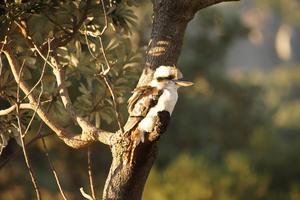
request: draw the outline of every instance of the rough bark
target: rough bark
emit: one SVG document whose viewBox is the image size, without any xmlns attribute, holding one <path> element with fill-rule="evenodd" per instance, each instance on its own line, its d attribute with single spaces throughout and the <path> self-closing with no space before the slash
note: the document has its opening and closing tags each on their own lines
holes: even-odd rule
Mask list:
<svg viewBox="0 0 300 200">
<path fill-rule="evenodd" d="M 153 0 L 153 6 L 154 16 L 152 33 L 145 60 L 145 68 L 138 84 L 138 86 L 147 84 L 151 79 L 156 68 L 161 65 L 174 65 L 176 64 L 180 54 L 184 35 L 188 22 L 192 19 L 197 10 L 221 2 L 220 0 L 179 0 L 175 1 L 171 0 Z M 124 164 L 124 152 L 126 152 L 126 146 L 124 140 L 127 136 L 120 137 L 121 139 L 113 145 L 111 147 L 113 158 L 111 167 L 105 186 L 103 196 L 103 200 L 139 200 L 141 199 L 144 186 L 155 159 L 157 152 L 157 144 L 160 134 L 154 133 L 150 133 L 147 143 L 140 144 L 135 151 L 134 161 L 132 165 Z"/>
<path fill-rule="evenodd" d="M 185 1 L 160 1 L 156 0 L 153 4 L 154 17 L 152 30 L 151 39 L 149 43 L 145 60 L 145 69 L 141 77 L 138 85 L 144 85 L 148 83 L 151 79 L 154 71 L 158 66 L 163 65 L 172 65 L 176 64 L 179 57 L 182 45 L 184 35 L 187 24 L 192 19 L 194 14 L 192 10 L 189 10 L 184 7 Z"/>
<path fill-rule="evenodd" d="M 135 200 L 141 199 L 142 194 L 144 186 L 152 165 L 155 159 L 157 147 L 155 142 L 148 142 L 142 145 L 139 145 L 135 151 L 134 159 L 134 163 L 132 165 L 128 164 L 124 164 L 124 156 L 123 152 L 126 151 L 121 143 L 116 144 L 112 148 L 112 153 L 113 159 L 108 177 L 105 186 L 103 195 L 103 199 L 108 200 L 124 200 L 128 199 Z"/>
</svg>

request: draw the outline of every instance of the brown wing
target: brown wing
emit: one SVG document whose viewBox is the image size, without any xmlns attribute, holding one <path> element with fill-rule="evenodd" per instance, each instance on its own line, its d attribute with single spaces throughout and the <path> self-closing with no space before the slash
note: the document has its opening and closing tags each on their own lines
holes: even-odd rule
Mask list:
<svg viewBox="0 0 300 200">
<path fill-rule="evenodd" d="M 157 102 L 159 97 L 162 93 L 162 91 L 157 89 L 157 88 L 149 86 L 143 86 L 137 88 L 133 91 L 133 95 L 129 98 L 128 103 L 128 108 L 129 118 L 127 122 L 124 127 L 125 132 L 129 131 L 130 130 L 136 126 L 147 114 L 150 108 L 154 106 Z"/>
</svg>

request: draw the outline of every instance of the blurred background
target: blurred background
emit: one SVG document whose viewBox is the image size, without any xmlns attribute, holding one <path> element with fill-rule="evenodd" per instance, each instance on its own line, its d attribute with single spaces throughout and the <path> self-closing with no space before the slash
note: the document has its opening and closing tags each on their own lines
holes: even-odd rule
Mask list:
<svg viewBox="0 0 300 200">
<path fill-rule="evenodd" d="M 180 90 L 180 97 L 169 128 L 159 142 L 159 155 L 148 179 L 143 196 L 145 200 L 300 200 L 300 38 L 300 3 L 296 0 L 247 0 L 242 2 L 226 3 L 205 9 L 198 13 L 188 26 L 178 66 L 187 79 L 196 82 L 193 87 Z M 49 136 L 47 140 L 50 155 L 61 179 L 63 187 L 69 199 L 82 199 L 78 189 L 83 186 L 88 192 L 87 155 L 86 149 L 74 150 L 67 147 L 54 136 Z M 0 170 L 0 200 L 33 199 L 34 193 L 21 153 L 17 153 L 20 148 L 13 139 L 6 149 L 6 155 L 14 155 Z M 35 143 L 29 147 L 29 154 L 40 184 L 44 199 L 61 199 L 45 156 L 41 150 L 43 144 Z M 151 3 L 144 3 L 138 8 L 134 8 L 138 18 L 136 29 L 130 38 L 135 48 L 145 48 L 150 36 L 151 28 Z M 111 160 L 109 149 L 103 145 L 96 144 L 91 147 L 97 197 L 101 194 Z M 0 159 L 2 163 L 8 159 L 4 155 Z"/>
</svg>

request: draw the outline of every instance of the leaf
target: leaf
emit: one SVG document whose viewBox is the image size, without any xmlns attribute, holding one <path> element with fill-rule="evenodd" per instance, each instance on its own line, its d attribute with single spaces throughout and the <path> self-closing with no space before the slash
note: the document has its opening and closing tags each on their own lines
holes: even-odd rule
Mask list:
<svg viewBox="0 0 300 200">
<path fill-rule="evenodd" d="M 123 85 L 124 83 L 124 85 L 128 83 L 128 80 L 125 78 L 121 78 L 123 77 L 120 78 L 115 81 L 115 85 Z"/>
<path fill-rule="evenodd" d="M 36 62 L 36 58 L 30 57 L 26 57 L 25 62 L 25 64 L 33 68 L 37 67 L 35 66 Z"/>
<path fill-rule="evenodd" d="M 78 59 L 81 55 L 82 50 L 80 41 L 78 40 L 76 40 L 75 43 L 76 52 L 76 56 Z"/>
<path fill-rule="evenodd" d="M 19 146 L 22 146 L 22 143 L 20 135 L 18 133 L 18 135 L 14 137 L 14 138 L 16 142 Z"/>
<path fill-rule="evenodd" d="M 72 66 L 77 67 L 79 63 L 79 61 L 75 55 L 71 54 L 70 58 L 70 62 Z"/>
<path fill-rule="evenodd" d="M 58 47 L 56 51 L 58 55 L 58 56 L 62 57 L 66 58 L 64 57 L 69 57 L 69 53 L 67 48 L 65 47 Z"/>
<path fill-rule="evenodd" d="M 0 133 L 0 156 L 3 150 L 7 145 L 8 144 L 9 136 L 3 135 L 5 134 Z"/>
<path fill-rule="evenodd" d="M 112 50 L 119 46 L 119 42 L 116 38 L 112 38 L 114 39 L 111 39 L 105 49 L 108 51 Z"/>
<path fill-rule="evenodd" d="M 90 91 L 86 88 L 84 84 L 80 83 L 80 84 L 79 88 L 78 88 L 81 93 L 88 95 L 90 94 Z"/>
<path fill-rule="evenodd" d="M 95 114 L 95 126 L 98 128 L 100 128 L 100 123 L 101 121 L 100 114 L 101 113 L 97 112 Z"/>
<path fill-rule="evenodd" d="M 100 113 L 102 118 L 107 124 L 111 124 L 115 119 L 111 116 L 113 116 L 113 113 L 107 109 L 103 109 Z"/>
<path fill-rule="evenodd" d="M 0 55 L 0 77 L 2 73 L 3 64 L 2 61 L 2 57 Z"/>
</svg>

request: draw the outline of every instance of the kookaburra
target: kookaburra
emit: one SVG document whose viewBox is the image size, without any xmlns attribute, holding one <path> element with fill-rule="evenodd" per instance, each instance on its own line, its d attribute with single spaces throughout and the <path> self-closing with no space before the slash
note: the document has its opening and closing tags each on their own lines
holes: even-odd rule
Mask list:
<svg viewBox="0 0 300 200">
<path fill-rule="evenodd" d="M 131 139 L 134 143 L 135 148 L 140 142 L 144 142 L 145 134 L 149 134 L 155 130 L 161 133 L 165 132 L 172 113 L 178 98 L 177 89 L 182 86 L 190 86 L 194 83 L 182 80 L 183 77 L 181 72 L 174 66 L 160 66 L 155 70 L 152 81 L 147 85 L 138 87 L 133 91 L 133 95 L 129 98 L 128 105 L 129 119 L 124 128 L 125 132 L 131 132 Z"/>
</svg>

